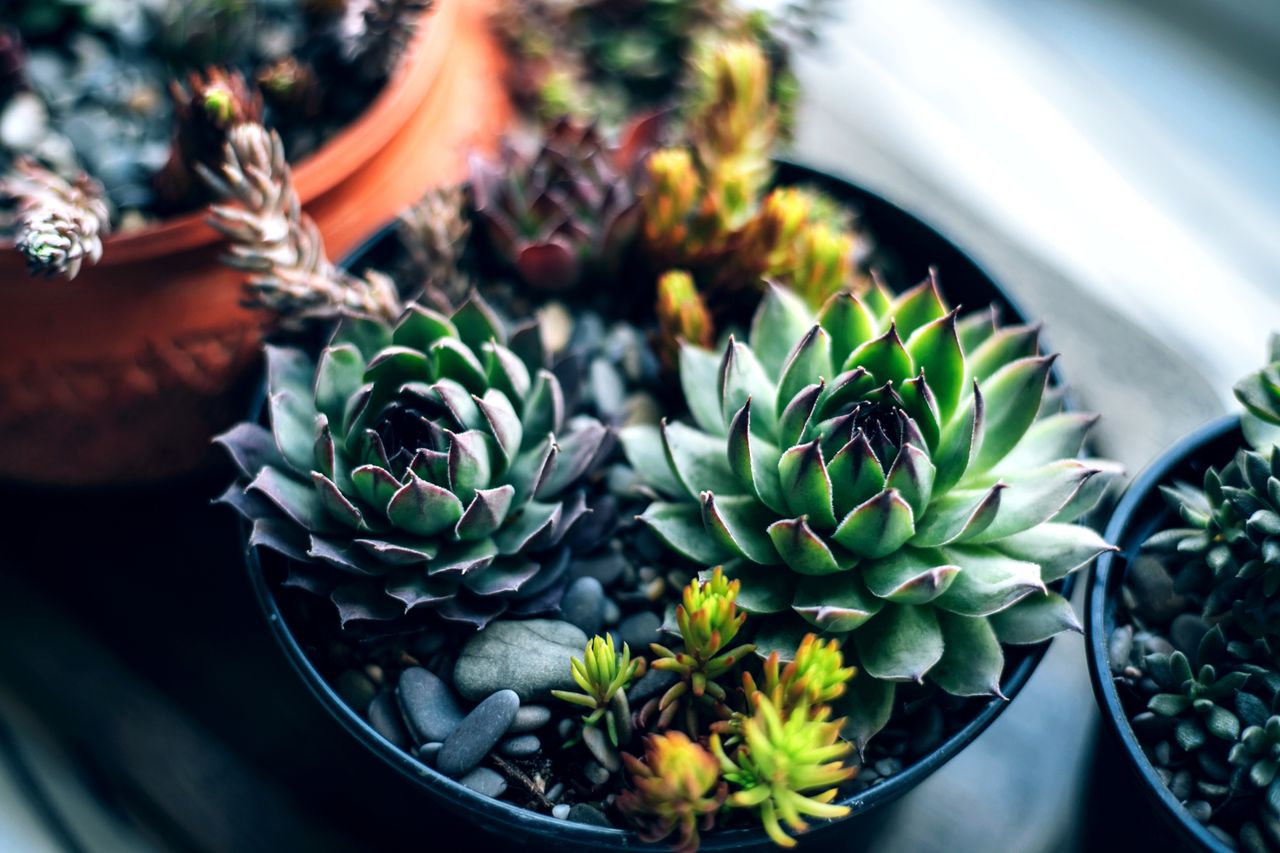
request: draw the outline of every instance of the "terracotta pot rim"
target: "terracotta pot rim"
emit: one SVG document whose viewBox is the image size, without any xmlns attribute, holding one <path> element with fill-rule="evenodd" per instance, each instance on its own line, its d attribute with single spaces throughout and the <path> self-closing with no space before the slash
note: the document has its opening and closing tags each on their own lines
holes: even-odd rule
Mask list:
<svg viewBox="0 0 1280 853">
<path fill-rule="evenodd" d="M 409 119 L 423 92 L 434 85 L 447 55 L 459 4 L 466 0 L 436 0 L 435 7 L 427 12 L 404 59 L 382 89 L 361 114 L 293 169 L 295 185 L 304 206 L 341 183 L 348 175 L 342 163 L 366 161 L 389 142 Z M 114 233 L 103 239 L 104 251 L 99 266 L 127 263 L 204 247 L 221 241 L 221 236 L 207 224 L 204 209 L 197 209 L 135 231 Z M 12 253 L 12 243 L 0 243 L 0 253 Z"/>
</svg>

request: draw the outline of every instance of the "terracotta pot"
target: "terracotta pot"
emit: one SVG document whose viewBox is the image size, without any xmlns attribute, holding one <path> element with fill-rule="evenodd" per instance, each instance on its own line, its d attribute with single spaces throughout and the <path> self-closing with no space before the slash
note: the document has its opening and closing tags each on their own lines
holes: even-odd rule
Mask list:
<svg viewBox="0 0 1280 853">
<path fill-rule="evenodd" d="M 0 478 L 59 486 L 151 483 L 194 472 L 211 459 L 208 438 L 237 419 L 245 409 L 246 378 L 254 375 L 266 315 L 240 307 L 242 275 L 219 264 L 223 244 L 198 211 L 140 231 L 108 237 L 102 261 L 72 281 L 29 279 L 15 250 L 0 250 Z M 332 258 L 342 256 L 430 186 L 463 177 L 467 149 L 490 147 L 509 120 L 510 110 L 502 82 L 502 57 L 486 23 L 492 0 L 439 0 L 401 69 L 363 115 L 295 169 L 295 181 L 304 206 L 318 223 Z"/>
</svg>

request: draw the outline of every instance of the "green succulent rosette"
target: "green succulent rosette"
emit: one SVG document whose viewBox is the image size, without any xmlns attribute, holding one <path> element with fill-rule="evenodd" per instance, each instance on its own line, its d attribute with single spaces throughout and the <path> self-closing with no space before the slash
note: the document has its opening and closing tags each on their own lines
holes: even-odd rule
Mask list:
<svg viewBox="0 0 1280 853">
<path fill-rule="evenodd" d="M 429 609 L 445 619 L 480 627 L 501 614 L 530 615 L 557 610 L 571 546 L 587 548 L 601 529 L 599 516 L 589 524 L 591 495 L 584 481 L 612 446 L 612 433 L 593 417 L 569 417 L 560 379 L 550 370 L 537 325 L 524 326 L 510 335 L 485 304 L 475 295 L 450 317 L 413 304 L 395 325 L 368 318 L 345 317 L 318 358 L 295 348 L 267 347 L 269 428 L 243 422 L 216 440 L 228 450 L 242 476 L 222 497 L 254 523 L 250 543 L 290 557 L 288 583 L 331 597 L 343 624 L 395 621 Z"/>
<path fill-rule="evenodd" d="M 772 615 L 756 641 L 761 654 L 780 648 L 785 659 L 805 631 L 850 636 L 843 646 L 861 672 L 852 687 L 860 709 L 862 739 L 882 726 L 892 706 L 894 683 L 931 680 L 952 695 L 998 695 L 1004 643 L 1033 644 L 1078 625 L 1067 601 L 1046 587 L 1110 547 L 1093 531 L 1072 523 L 1096 504 L 1118 467 L 1109 462 L 1077 459 L 1094 415 L 1054 411 L 1046 393 L 1053 357 L 1038 354 L 1038 328 L 997 326 L 994 310 L 961 318 L 945 305 L 932 278 L 896 297 L 880 285 L 861 298 L 843 292 L 829 300 L 816 316 L 796 294 L 774 287 L 754 316 L 747 344 L 730 338 L 720 354 L 685 344 L 679 358 L 682 389 L 694 422 L 626 428 L 620 436 L 630 464 L 659 498 L 640 517 L 669 548 L 705 566 L 721 565 L 743 581 L 739 604 L 750 613 Z"/>
</svg>

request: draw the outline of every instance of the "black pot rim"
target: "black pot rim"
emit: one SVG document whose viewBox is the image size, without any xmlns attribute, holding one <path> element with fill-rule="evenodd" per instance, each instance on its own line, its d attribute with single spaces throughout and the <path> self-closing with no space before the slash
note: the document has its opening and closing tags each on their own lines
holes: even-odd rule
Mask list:
<svg viewBox="0 0 1280 853">
<path fill-rule="evenodd" d="M 352 735 L 397 772 L 432 795 L 472 816 L 532 834 L 527 840 L 554 838 L 599 849 L 647 847 L 631 830 L 590 826 L 554 818 L 476 793 L 422 763 L 380 735 L 338 696 L 317 670 L 289 627 L 262 569 L 256 549 L 246 549 L 246 563 L 252 587 L 267 618 L 271 631 L 290 663 L 317 700 Z M 1026 649 L 1001 686 L 1006 698 L 992 697 L 970 721 L 931 752 L 874 787 L 840 801 L 853 810 L 846 818 L 815 822 L 808 835 L 814 835 L 900 798 L 954 757 L 988 727 L 1022 690 L 1053 640 Z M 786 183 L 811 182 L 848 189 L 897 216 L 911 221 L 922 233 L 945 244 L 984 278 L 1009 314 L 1005 319 L 1026 323 L 1026 315 L 1008 292 L 962 249 L 925 222 L 893 202 L 838 175 L 813 169 L 791 160 L 776 159 Z M 706 834 L 699 848 L 703 850 L 728 850 L 767 841 L 762 829 L 742 827 Z M 395 227 L 388 224 L 345 259 L 344 266 L 354 266 Z M 1069 598 L 1076 582 L 1075 573 L 1064 578 L 1061 593 Z M 1051 373 L 1054 384 L 1064 384 L 1056 364 Z M 242 537 L 247 541 L 247 525 L 241 520 Z"/>
<path fill-rule="evenodd" d="M 1123 550 L 1102 554 L 1090 570 L 1085 607 L 1085 630 L 1087 641 L 1087 661 L 1094 693 L 1106 728 L 1122 746 L 1126 760 L 1141 779 L 1150 796 L 1159 804 L 1168 821 L 1203 849 L 1219 853 L 1231 853 L 1231 849 L 1191 816 L 1160 779 L 1133 732 L 1110 674 L 1107 608 L 1110 597 L 1107 589 L 1119 583 L 1111 575 L 1122 570 L 1128 532 L 1149 497 L 1183 464 L 1198 455 L 1205 447 L 1240 429 L 1239 415 L 1225 415 L 1207 423 L 1181 439 L 1149 464 L 1129 486 L 1115 508 L 1103 537 Z"/>
</svg>

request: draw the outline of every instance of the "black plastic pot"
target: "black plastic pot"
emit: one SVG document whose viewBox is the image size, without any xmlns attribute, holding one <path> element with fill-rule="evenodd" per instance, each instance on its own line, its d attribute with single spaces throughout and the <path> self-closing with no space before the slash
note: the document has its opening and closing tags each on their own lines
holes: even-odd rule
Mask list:
<svg viewBox="0 0 1280 853">
<path fill-rule="evenodd" d="M 1121 550 L 1100 556 L 1091 572 L 1085 610 L 1089 670 L 1096 699 L 1102 714 L 1104 732 L 1096 747 L 1090 849 L 1131 849 L 1191 850 L 1227 853 L 1231 850 L 1191 816 L 1160 780 L 1133 732 L 1120 701 L 1109 667 L 1108 641 L 1116 625 L 1120 590 L 1130 561 L 1136 557 L 1142 543 L 1156 531 L 1177 522 L 1157 488 L 1173 480 L 1201 483 L 1206 469 L 1226 464 L 1245 443 L 1237 416 L 1227 416 L 1207 424 L 1169 449 L 1134 480 L 1117 505 L 1104 536 Z"/>
<path fill-rule="evenodd" d="M 368 723 L 346 705 L 321 676 L 286 619 L 272 585 L 253 551 L 249 553 L 248 567 L 254 589 L 276 637 L 291 663 L 322 706 L 359 742 L 401 774 L 405 785 L 417 788 L 423 796 L 486 831 L 501 836 L 503 847 L 544 847 L 564 851 L 626 850 L 644 846 L 633 833 L 567 822 L 479 795 L 429 768 L 376 733 Z M 999 286 L 958 248 L 929 226 L 882 198 L 842 180 L 795 164 L 781 163 L 778 175 L 779 184 L 814 184 L 860 212 L 860 221 L 875 237 L 902 283 L 922 280 L 930 266 L 938 266 L 944 292 L 952 304 L 976 309 L 993 303 L 1001 308 L 1006 323 L 1026 323 L 1025 315 Z M 877 826 L 890 814 L 886 806 L 904 796 L 968 745 L 1008 706 L 1006 700 L 992 699 L 981 707 L 971 721 L 944 741 L 937 749 L 879 785 L 845 801 L 852 809 L 851 815 L 840 821 L 816 824 L 804 837 L 806 848 L 832 846 L 845 851 L 871 846 Z M 702 850 L 776 850 L 760 829 L 741 828 L 708 833 L 703 839 Z M 1046 645 L 1010 654 L 1002 689 L 1011 700 L 1024 686 L 1047 649 Z M 378 235 L 346 261 L 348 267 L 359 267 L 387 250 L 390 231 Z M 1075 578 L 1067 577 L 1062 591 L 1069 596 Z M 350 778 L 341 784 L 358 785 L 362 781 Z M 1053 383 L 1061 385 L 1061 377 L 1054 372 Z"/>
</svg>

